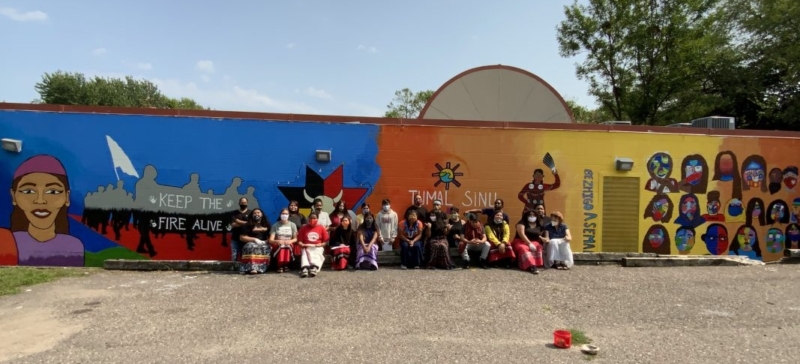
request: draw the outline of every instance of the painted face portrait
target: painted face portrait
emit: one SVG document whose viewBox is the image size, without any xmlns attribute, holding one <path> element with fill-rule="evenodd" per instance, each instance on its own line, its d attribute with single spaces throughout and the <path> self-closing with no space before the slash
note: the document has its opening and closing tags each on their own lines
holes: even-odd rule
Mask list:
<svg viewBox="0 0 800 364">
<path fill-rule="evenodd" d="M 69 192 L 67 188 L 56 176 L 46 173 L 31 173 L 22 177 L 16 189 L 12 191 L 13 204 L 23 211 L 30 224 L 36 228 L 42 230 L 54 229 L 54 225 L 59 212 L 64 208 L 69 207 Z"/>
<path fill-rule="evenodd" d="M 740 247 L 742 251 L 748 252 L 753 250 L 753 245 L 756 240 L 756 233 L 754 229 L 750 227 L 745 226 L 738 229 L 736 237 Z"/>
<path fill-rule="evenodd" d="M 761 204 L 757 201 L 756 200 L 752 213 L 752 217 L 755 218 L 759 218 L 762 213 L 762 209 Z"/>
<path fill-rule="evenodd" d="M 719 201 L 709 201 L 707 204 L 707 210 L 709 215 L 715 215 L 719 213 L 721 205 Z"/>
<path fill-rule="evenodd" d="M 662 198 L 654 202 L 652 206 L 653 219 L 657 221 L 662 221 L 665 217 L 669 210 L 670 205 L 670 201 L 666 198 Z"/>
<path fill-rule="evenodd" d="M 660 228 L 654 227 L 649 230 L 648 236 L 648 240 L 651 246 L 655 249 L 661 246 L 665 242 L 664 231 Z"/>
<path fill-rule="evenodd" d="M 720 181 L 729 181 L 733 180 L 734 170 L 734 162 L 732 156 L 728 154 L 725 154 L 720 157 L 718 169 L 720 176 Z"/>
<path fill-rule="evenodd" d="M 782 252 L 784 248 L 785 238 L 784 234 L 780 229 L 772 228 L 767 231 L 766 239 L 765 239 L 767 251 L 771 253 L 778 253 Z"/>
<path fill-rule="evenodd" d="M 712 224 L 707 229 L 706 233 L 703 237 L 703 239 L 709 252 L 714 255 L 719 255 L 727 251 L 729 244 L 727 230 L 722 225 L 716 224 Z"/>
<path fill-rule="evenodd" d="M 684 170 L 686 177 L 685 179 L 687 183 L 694 186 L 698 185 L 702 177 L 704 171 L 702 165 L 699 160 L 693 159 L 688 161 L 687 165 L 683 168 L 686 170 Z"/>
<path fill-rule="evenodd" d="M 770 212 L 770 216 L 773 221 L 779 221 L 784 217 L 787 212 L 786 210 L 785 212 L 785 206 L 782 204 L 775 204 L 772 208 Z"/>
<path fill-rule="evenodd" d="M 792 166 L 793 167 L 787 167 L 783 172 L 783 183 L 787 190 L 794 190 L 797 184 L 798 177 L 798 173 L 797 168 Z"/>
<path fill-rule="evenodd" d="M 681 213 L 685 215 L 690 218 L 691 218 L 696 215 L 697 209 L 697 201 L 692 197 L 688 197 L 682 202 L 680 207 L 681 209 Z"/>
<path fill-rule="evenodd" d="M 764 182 L 765 174 L 764 167 L 759 164 L 760 163 L 752 162 L 746 166 L 743 172 L 743 180 L 751 187 L 758 187 Z"/>
<path fill-rule="evenodd" d="M 792 224 L 787 228 L 787 232 L 785 238 L 785 242 L 790 249 L 800 249 L 800 227 L 796 224 Z"/>
<path fill-rule="evenodd" d="M 691 230 L 683 228 L 679 228 L 676 233 L 675 240 L 676 248 L 682 253 L 688 253 L 694 247 L 695 241 L 695 234 Z"/>
<path fill-rule="evenodd" d="M 655 177 L 662 178 L 667 178 L 671 173 L 672 169 L 672 165 L 671 158 L 667 155 L 663 153 L 658 153 L 652 157 L 650 162 L 648 168 Z"/>
<path fill-rule="evenodd" d="M 731 199 L 728 205 L 728 211 L 727 211 L 729 215 L 735 217 L 740 216 L 743 214 L 744 210 L 743 204 L 741 200 L 737 199 Z"/>
</svg>

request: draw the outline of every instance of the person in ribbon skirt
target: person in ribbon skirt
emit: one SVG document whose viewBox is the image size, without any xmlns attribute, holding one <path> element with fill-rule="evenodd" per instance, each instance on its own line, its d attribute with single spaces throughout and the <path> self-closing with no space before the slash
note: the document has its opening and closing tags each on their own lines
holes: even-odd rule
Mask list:
<svg viewBox="0 0 800 364">
<path fill-rule="evenodd" d="M 282 273 L 288 271 L 291 263 L 294 259 L 293 249 L 294 245 L 297 241 L 297 237 L 298 229 L 294 222 L 290 220 L 291 211 L 287 208 L 285 208 L 280 211 L 279 221 L 274 224 L 270 231 L 269 242 L 272 249 L 272 260 L 278 273 Z"/>
<path fill-rule="evenodd" d="M 318 223 L 318 216 L 316 212 L 312 212 L 308 218 L 308 223 L 301 228 L 298 234 L 298 244 L 301 249 L 301 270 L 300 277 L 304 278 L 309 276 L 314 277 L 319 273 L 325 258 L 324 249 L 329 240 L 329 236 L 326 227 Z"/>
<path fill-rule="evenodd" d="M 352 265 L 354 260 L 351 256 L 353 256 L 355 246 L 356 246 L 357 233 L 354 228 L 351 219 L 350 215 L 340 217 L 338 226 L 333 231 L 329 245 L 332 258 L 332 269 L 339 271 L 347 269 L 348 265 Z"/>
<path fill-rule="evenodd" d="M 240 236 L 241 240 L 245 244 L 242 250 L 240 265 L 240 274 L 248 273 L 252 274 L 265 273 L 269 264 L 270 256 L 270 245 L 266 243 L 268 233 L 270 229 L 270 224 L 268 220 L 261 210 L 256 207 L 252 212 Z"/>
<path fill-rule="evenodd" d="M 354 265 L 356 269 L 361 269 L 378 270 L 377 258 L 378 246 L 381 233 L 378 228 L 374 216 L 368 212 L 364 214 L 364 219 L 358 229 L 357 246 L 357 256 Z"/>
</svg>

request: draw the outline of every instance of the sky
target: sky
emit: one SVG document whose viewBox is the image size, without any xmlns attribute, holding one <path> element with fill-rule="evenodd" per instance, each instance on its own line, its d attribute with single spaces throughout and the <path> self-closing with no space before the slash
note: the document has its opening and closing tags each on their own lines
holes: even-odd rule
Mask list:
<svg viewBox="0 0 800 364">
<path fill-rule="evenodd" d="M 563 8 L 574 0 L 503 0 L 495 2 L 472 0 L 415 0 L 395 1 L 345 0 L 232 0 L 228 1 L 150 0 L 125 1 L 53 0 L 0 0 L 0 102 L 30 102 L 38 97 L 34 87 L 45 72 L 66 71 L 106 77 L 130 76 L 151 80 L 169 97 L 189 97 L 208 107 L 219 110 L 371 116 L 382 116 L 395 91 L 406 87 L 415 91 L 438 88 L 455 75 L 473 67 L 500 64 L 523 68 L 543 78 L 563 96 L 585 106 L 594 106 L 594 99 L 587 94 L 588 84 L 575 76 L 575 64 L 582 59 L 559 57 L 555 26 L 564 19 Z"/>
</svg>

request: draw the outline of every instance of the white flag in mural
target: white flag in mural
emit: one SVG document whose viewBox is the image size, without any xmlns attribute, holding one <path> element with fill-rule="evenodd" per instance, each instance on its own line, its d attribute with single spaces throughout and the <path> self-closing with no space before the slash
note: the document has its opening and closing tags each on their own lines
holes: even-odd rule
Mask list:
<svg viewBox="0 0 800 364">
<path fill-rule="evenodd" d="M 107 135 L 106 135 L 108 145 L 116 173 L 118 168 L 124 173 L 134 177 L 139 178 L 139 176 L 132 163 L 130 159 L 122 149 L 117 143 L 117 142 Z M 117 176 L 118 180 L 119 178 L 118 174 Z"/>
</svg>

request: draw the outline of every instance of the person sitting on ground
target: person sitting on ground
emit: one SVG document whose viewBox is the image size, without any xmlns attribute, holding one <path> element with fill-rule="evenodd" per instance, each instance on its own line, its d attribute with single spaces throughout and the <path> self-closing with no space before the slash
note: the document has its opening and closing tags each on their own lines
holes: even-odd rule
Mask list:
<svg viewBox="0 0 800 364">
<path fill-rule="evenodd" d="M 482 214 L 487 216 L 487 224 L 498 211 L 504 211 L 504 201 L 498 198 L 495 202 L 493 207 L 480 208 L 467 210 L 465 213 L 465 215 L 469 213 L 478 214 Z M 505 213 L 503 213 L 503 220 L 508 223 L 510 222 L 508 215 Z"/>
<path fill-rule="evenodd" d="M 543 267 L 541 236 L 544 232 L 541 220 L 539 219 L 534 211 L 528 210 L 516 225 L 516 236 L 512 244 L 512 248 L 516 254 L 519 270 L 528 271 L 534 274 L 539 274 L 537 267 Z"/>
<path fill-rule="evenodd" d="M 510 269 L 515 258 L 515 255 L 510 245 L 510 232 L 509 225 L 503 219 L 503 211 L 497 211 L 490 223 L 486 225 L 485 230 L 488 240 L 492 245 L 487 259 L 488 263 L 498 267 L 503 267 Z"/>
<path fill-rule="evenodd" d="M 400 223 L 401 257 L 401 269 L 405 270 L 409 266 L 416 269 L 420 267 L 423 254 L 423 245 L 421 241 L 424 233 L 424 226 L 422 222 L 418 220 L 418 216 L 416 210 L 410 210 L 407 214 L 406 219 Z"/>
<path fill-rule="evenodd" d="M 352 225 L 350 216 L 346 215 L 340 218 L 338 225 L 331 236 L 329 247 L 332 258 L 331 269 L 339 271 L 344 270 L 355 261 L 354 257 L 357 240 L 357 234 L 355 229 Z"/>
<path fill-rule="evenodd" d="M 357 256 L 355 262 L 355 269 L 362 269 L 377 270 L 378 268 L 377 258 L 379 239 L 381 234 L 376 225 L 374 216 L 368 212 L 364 215 L 364 219 L 358 230 Z"/>
<path fill-rule="evenodd" d="M 455 248 L 459 247 L 464 230 L 465 221 L 460 218 L 459 211 L 458 207 L 452 206 L 449 210 L 449 217 L 447 221 L 446 227 L 447 231 L 447 238 L 448 244 L 450 248 Z"/>
<path fill-rule="evenodd" d="M 303 226 L 298 233 L 298 244 L 301 249 L 301 270 L 300 277 L 304 278 L 309 276 L 314 277 L 317 275 L 323 264 L 325 258 L 324 251 L 324 246 L 329 242 L 329 236 L 326 228 L 318 223 L 318 216 L 316 212 L 311 212 L 308 217 L 308 224 Z"/>
<path fill-rule="evenodd" d="M 291 214 L 289 209 L 283 208 L 280 213 L 278 222 L 275 223 L 270 230 L 269 241 L 274 255 L 273 259 L 277 273 L 282 273 L 288 271 L 291 263 L 294 259 L 294 248 L 296 245 L 298 228 L 290 219 Z"/>
<path fill-rule="evenodd" d="M 481 251 L 479 265 L 483 269 L 487 269 L 487 259 L 490 251 L 491 245 L 488 241 L 485 231 L 476 214 L 471 213 L 467 215 L 468 221 L 464 228 L 464 232 L 461 238 L 461 243 L 459 246 L 459 251 L 461 254 L 463 261 L 463 268 L 466 269 L 469 267 L 470 260 L 469 251 Z"/>
<path fill-rule="evenodd" d="M 568 227 L 564 222 L 563 214 L 557 211 L 552 213 L 550 218 L 551 224 L 546 227 L 545 237 L 549 242 L 547 254 L 549 258 L 548 261 L 552 262 L 552 267 L 561 270 L 569 270 L 574 263 L 573 256 L 570 245 L 571 239 L 571 234 Z"/>
<path fill-rule="evenodd" d="M 426 248 L 426 266 L 431 269 L 444 269 L 448 270 L 454 268 L 450 258 L 450 254 L 447 239 L 447 217 L 441 209 L 442 203 L 439 199 L 433 201 L 433 210 L 429 213 L 426 225 L 430 235 L 428 242 L 425 246 Z"/>
<path fill-rule="evenodd" d="M 244 228 L 240 237 L 241 241 L 245 244 L 242 250 L 240 268 L 240 274 L 248 273 L 253 274 L 266 273 L 270 257 L 270 247 L 266 242 L 270 228 L 270 224 L 268 220 L 260 209 L 257 208 L 252 210 L 251 214 Z"/>
</svg>

